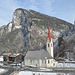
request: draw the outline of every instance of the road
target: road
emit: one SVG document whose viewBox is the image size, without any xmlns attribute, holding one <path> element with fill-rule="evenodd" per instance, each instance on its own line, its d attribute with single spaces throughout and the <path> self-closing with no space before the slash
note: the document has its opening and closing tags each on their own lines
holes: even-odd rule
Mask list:
<svg viewBox="0 0 75 75">
<path fill-rule="evenodd" d="M 64 67 L 66 68 L 60 67 L 49 68 L 45 68 L 35 67 L 28 66 L 20 67 L 14 66 L 16 67 L 3 67 L 3 69 L 7 69 L 9 70 L 5 73 L 0 75 L 9 75 L 15 71 L 15 72 L 18 71 L 31 71 L 38 72 L 36 71 L 41 72 L 58 72 L 67 73 L 67 72 L 71 73 L 75 73 L 75 68 L 68 67 L 70 68 Z"/>
<path fill-rule="evenodd" d="M 6 72 L 6 73 L 0 75 L 10 75 L 13 71 L 14 73 L 14 69 L 11 69 Z"/>
<path fill-rule="evenodd" d="M 1 75 L 9 75 L 15 71 L 17 71 L 21 68 L 15 67 L 0 67 L 3 69 L 9 70 L 8 71 L 2 74 L 0 74 Z"/>
</svg>

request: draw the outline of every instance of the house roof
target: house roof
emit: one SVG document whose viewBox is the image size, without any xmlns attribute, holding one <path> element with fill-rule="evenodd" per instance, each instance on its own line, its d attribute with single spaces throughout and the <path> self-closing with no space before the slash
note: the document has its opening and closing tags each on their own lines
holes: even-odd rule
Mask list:
<svg viewBox="0 0 75 75">
<path fill-rule="evenodd" d="M 40 59 L 38 58 L 45 59 L 47 56 L 47 59 L 51 59 L 52 58 L 50 54 L 49 55 L 48 51 L 42 50 L 38 51 L 28 51 L 25 57 L 25 59 Z"/>
<path fill-rule="evenodd" d="M 21 54 L 19 54 L 18 52 L 18 54 L 14 54 L 9 57 L 15 57 Z"/>
<path fill-rule="evenodd" d="M 3 53 L 3 55 L 8 55 L 12 53 L 10 53 Z"/>
<path fill-rule="evenodd" d="M 6 55 L 6 56 L 15 57 L 19 55 L 20 55 L 20 53 L 16 54 L 10 53 L 4 53 L 3 56 Z"/>
</svg>

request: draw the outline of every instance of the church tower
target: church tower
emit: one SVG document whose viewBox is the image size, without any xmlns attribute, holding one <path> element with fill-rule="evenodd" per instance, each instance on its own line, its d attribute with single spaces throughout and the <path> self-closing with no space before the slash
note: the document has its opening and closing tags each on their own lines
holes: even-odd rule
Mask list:
<svg viewBox="0 0 75 75">
<path fill-rule="evenodd" d="M 48 35 L 47 46 L 47 50 L 52 57 L 54 57 L 53 52 L 53 42 L 51 37 L 50 26 L 48 28 Z"/>
</svg>

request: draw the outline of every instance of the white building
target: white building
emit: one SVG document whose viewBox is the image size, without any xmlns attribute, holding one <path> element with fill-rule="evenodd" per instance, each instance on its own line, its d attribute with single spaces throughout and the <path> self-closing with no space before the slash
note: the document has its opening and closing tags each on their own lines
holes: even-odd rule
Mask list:
<svg viewBox="0 0 75 75">
<path fill-rule="evenodd" d="M 34 51 L 28 51 L 25 57 L 25 59 L 24 64 L 27 65 L 32 65 L 40 67 L 50 67 L 58 65 L 56 64 L 58 63 L 54 60 L 53 47 L 53 42 L 51 37 L 50 28 L 49 26 L 48 29 L 48 38 L 47 43 L 46 47 L 47 45 L 46 50 L 40 50 L 36 51 L 38 50 Z"/>
</svg>

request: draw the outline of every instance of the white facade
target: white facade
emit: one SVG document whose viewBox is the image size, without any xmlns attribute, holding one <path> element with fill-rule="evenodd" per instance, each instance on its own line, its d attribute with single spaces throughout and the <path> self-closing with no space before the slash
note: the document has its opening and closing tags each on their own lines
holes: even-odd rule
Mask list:
<svg viewBox="0 0 75 75">
<path fill-rule="evenodd" d="M 47 50 L 52 57 L 53 58 L 54 57 L 53 50 L 53 46 L 52 37 L 51 39 L 51 43 L 48 39 L 47 41 L 47 45 L 45 46 L 47 46 Z"/>
</svg>

